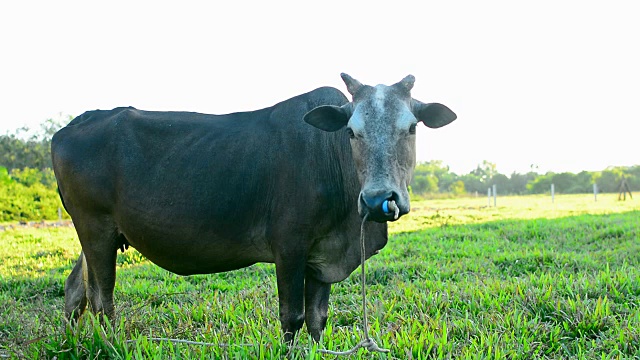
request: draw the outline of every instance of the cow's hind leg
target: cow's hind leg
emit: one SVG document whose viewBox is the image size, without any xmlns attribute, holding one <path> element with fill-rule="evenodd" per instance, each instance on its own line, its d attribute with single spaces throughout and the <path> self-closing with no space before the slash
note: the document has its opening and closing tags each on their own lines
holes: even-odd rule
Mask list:
<svg viewBox="0 0 640 360">
<path fill-rule="evenodd" d="M 85 283 L 86 295 L 91 311 L 98 315 L 104 314 L 111 319 L 115 313 L 113 301 L 113 293 L 116 277 L 116 262 L 119 236 L 114 223 L 110 221 L 91 219 L 87 221 L 77 221 L 76 228 L 82 247 L 84 260 L 81 268 L 84 272 L 82 278 Z M 64 307 L 72 307 L 73 300 Z"/>
<path fill-rule="evenodd" d="M 315 341 L 319 341 L 326 324 L 327 319 L 328 305 L 330 294 L 331 284 L 322 282 L 307 274 L 305 278 L 305 321 L 307 326 L 307 330 Z"/>
<path fill-rule="evenodd" d="M 83 253 L 81 253 L 71 273 L 65 281 L 65 315 L 68 320 L 76 321 L 84 311 L 87 303 L 86 288 L 86 270 L 86 264 Z"/>
</svg>

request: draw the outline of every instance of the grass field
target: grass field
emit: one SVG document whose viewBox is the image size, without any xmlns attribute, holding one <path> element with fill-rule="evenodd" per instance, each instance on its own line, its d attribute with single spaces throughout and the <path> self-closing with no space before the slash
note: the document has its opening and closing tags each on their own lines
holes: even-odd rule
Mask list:
<svg viewBox="0 0 640 360">
<path fill-rule="evenodd" d="M 391 354 L 369 354 L 360 349 L 359 357 L 387 359 L 527 359 L 542 358 L 615 359 L 640 358 L 640 204 L 638 200 L 619 202 L 614 195 L 600 195 L 597 203 L 589 195 L 557 196 L 553 205 L 549 196 L 499 197 L 497 208 L 487 207 L 487 198 L 424 201 L 414 202 L 412 214 L 391 225 L 392 236 L 386 248 L 367 262 L 370 334 L 381 346 L 391 349 Z M 233 358 L 333 358 L 319 353 L 304 329 L 298 339 L 297 347 L 290 351 L 281 343 L 274 265 L 260 264 L 239 271 L 203 276 L 181 277 L 157 268 L 131 249 L 119 255 L 116 289 L 116 320 L 103 328 L 91 317 L 86 315 L 77 330 L 63 325 L 63 283 L 80 251 L 73 228 L 25 229 L 0 231 L 0 358 L 180 358 L 184 359 Z M 348 279 L 333 286 L 327 329 L 319 347 L 344 351 L 357 343 L 361 336 L 360 282 L 357 271 Z M 226 346 L 210 346 L 149 341 L 150 336 L 222 344 Z"/>
</svg>

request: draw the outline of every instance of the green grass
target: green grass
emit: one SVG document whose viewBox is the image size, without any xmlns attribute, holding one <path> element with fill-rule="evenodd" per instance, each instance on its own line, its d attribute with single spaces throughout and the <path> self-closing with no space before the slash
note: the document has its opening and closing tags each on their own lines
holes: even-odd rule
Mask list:
<svg viewBox="0 0 640 360">
<path fill-rule="evenodd" d="M 385 250 L 367 262 L 369 331 L 381 346 L 391 349 L 390 355 L 359 353 L 366 358 L 431 359 L 527 359 L 542 358 L 615 359 L 640 358 L 640 207 L 636 201 L 617 202 L 614 195 L 601 195 L 596 203 L 591 196 L 557 196 L 554 204 L 545 196 L 498 198 L 498 208 L 487 208 L 487 198 L 477 198 L 413 202 L 413 213 L 391 225 L 392 236 Z M 274 265 L 262 264 L 229 273 L 187 277 L 176 276 L 151 264 L 132 249 L 119 256 L 116 289 L 116 321 L 105 325 L 86 315 L 78 328 L 71 329 L 63 323 L 63 284 L 80 250 L 73 228 L 42 229 L 12 229 L 0 234 L 0 357 L 73 359 L 78 358 L 233 358 L 282 358 L 290 351 L 281 344 Z M 350 278 L 333 286 L 327 329 L 319 347 L 337 350 L 352 348 L 361 338 L 360 282 L 357 271 Z M 322 358 L 304 329 L 289 357 L 305 359 Z M 151 336 L 231 345 L 220 347 L 148 341 Z"/>
</svg>

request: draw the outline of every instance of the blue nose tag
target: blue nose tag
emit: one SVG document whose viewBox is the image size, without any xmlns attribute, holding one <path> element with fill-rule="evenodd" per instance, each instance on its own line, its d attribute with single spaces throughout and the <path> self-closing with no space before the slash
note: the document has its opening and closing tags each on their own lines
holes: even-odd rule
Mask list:
<svg viewBox="0 0 640 360">
<path fill-rule="evenodd" d="M 388 200 L 385 200 L 382 204 L 382 209 L 384 213 L 389 213 L 388 202 Z"/>
</svg>

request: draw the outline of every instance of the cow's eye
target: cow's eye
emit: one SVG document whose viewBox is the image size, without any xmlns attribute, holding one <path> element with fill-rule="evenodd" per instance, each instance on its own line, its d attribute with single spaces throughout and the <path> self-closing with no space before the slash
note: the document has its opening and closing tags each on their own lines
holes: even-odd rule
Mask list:
<svg viewBox="0 0 640 360">
<path fill-rule="evenodd" d="M 347 128 L 347 133 L 348 131 L 349 136 L 351 139 L 355 138 L 355 135 L 352 129 L 351 128 Z"/>
<path fill-rule="evenodd" d="M 409 133 L 412 134 L 416 134 L 416 124 L 412 124 L 409 129 Z"/>
</svg>

